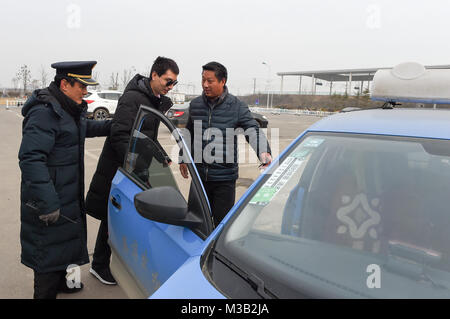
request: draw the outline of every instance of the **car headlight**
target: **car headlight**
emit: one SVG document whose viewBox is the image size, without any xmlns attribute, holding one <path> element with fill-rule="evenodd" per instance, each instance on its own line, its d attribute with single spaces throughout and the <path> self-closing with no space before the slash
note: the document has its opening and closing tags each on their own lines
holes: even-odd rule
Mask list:
<svg viewBox="0 0 450 319">
<path fill-rule="evenodd" d="M 266 120 L 268 120 L 267 117 L 263 115 L 262 118 Z"/>
</svg>

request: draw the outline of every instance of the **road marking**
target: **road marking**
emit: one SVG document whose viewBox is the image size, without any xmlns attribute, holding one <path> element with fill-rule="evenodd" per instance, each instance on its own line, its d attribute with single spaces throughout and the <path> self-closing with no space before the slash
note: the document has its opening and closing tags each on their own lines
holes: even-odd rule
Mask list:
<svg viewBox="0 0 450 319">
<path fill-rule="evenodd" d="M 21 119 L 24 117 L 22 115 L 18 114 L 18 113 L 13 111 L 9 109 L 6 109 L 6 111 L 7 111 L 14 114 L 19 118 Z"/>
</svg>

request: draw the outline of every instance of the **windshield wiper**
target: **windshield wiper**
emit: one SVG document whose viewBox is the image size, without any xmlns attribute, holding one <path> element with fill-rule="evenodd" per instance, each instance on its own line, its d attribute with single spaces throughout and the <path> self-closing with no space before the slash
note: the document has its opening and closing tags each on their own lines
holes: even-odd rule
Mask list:
<svg viewBox="0 0 450 319">
<path fill-rule="evenodd" d="M 428 282 L 430 282 L 434 288 L 444 289 L 448 290 L 448 287 L 440 283 L 435 281 L 430 275 L 424 272 L 422 274 L 422 278 Z"/>
<path fill-rule="evenodd" d="M 447 286 L 437 281 L 429 274 L 425 271 L 427 270 L 425 265 L 413 264 L 409 263 L 405 261 L 394 260 L 390 260 L 383 265 L 386 270 L 391 273 L 402 276 L 411 280 L 418 282 L 423 281 L 431 284 L 435 288 L 449 290 Z"/>
<path fill-rule="evenodd" d="M 278 297 L 266 287 L 264 281 L 260 278 L 254 274 L 248 273 L 236 265 L 224 256 L 216 251 L 213 252 L 214 257 L 224 264 L 230 269 L 237 274 L 248 283 L 253 290 L 261 297 L 265 299 L 278 299 Z"/>
<path fill-rule="evenodd" d="M 429 274 L 427 272 L 429 265 L 436 265 L 440 262 L 442 257 L 440 253 L 427 250 L 427 249 L 396 241 L 389 241 L 389 247 L 390 253 L 387 260 L 384 265 L 388 271 L 407 277 L 416 281 L 425 281 L 432 284 L 433 288 L 437 288 L 449 290 L 445 285 L 438 282 Z"/>
</svg>

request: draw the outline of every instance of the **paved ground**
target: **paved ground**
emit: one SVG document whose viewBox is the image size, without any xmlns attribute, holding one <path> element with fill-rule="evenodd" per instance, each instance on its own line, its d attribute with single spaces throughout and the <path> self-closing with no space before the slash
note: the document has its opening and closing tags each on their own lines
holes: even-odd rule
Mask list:
<svg viewBox="0 0 450 319">
<path fill-rule="evenodd" d="M 0 232 L 1 236 L 0 245 L 1 260 L 0 267 L 0 299 L 9 298 L 31 298 L 33 293 L 33 271 L 20 263 L 20 242 L 19 238 L 20 228 L 19 204 L 20 194 L 20 172 L 17 155 L 21 140 L 21 126 L 23 118 L 20 114 L 20 108 L 11 108 L 7 111 L 4 106 L 0 106 L 0 175 L 2 179 L 0 186 L 0 206 L 2 210 L 0 217 Z M 279 148 L 272 143 L 274 155 L 278 155 L 297 135 L 310 125 L 321 118 L 316 117 L 283 115 L 269 115 L 269 139 L 271 130 L 279 128 Z M 82 292 L 72 295 L 59 295 L 58 298 L 126 298 L 120 287 L 103 285 L 89 274 L 89 264 L 81 267 L 82 272 L 81 278 L 85 286 Z M 94 139 L 87 139 L 86 143 L 85 170 L 86 188 L 88 188 L 96 166 L 104 141 L 104 137 Z M 240 177 L 237 184 L 237 199 L 241 196 L 259 174 L 258 164 L 244 164 L 240 168 Z M 91 258 L 95 242 L 99 222 L 88 216 L 88 248 Z M 168 137 L 163 134 L 161 144 L 169 143 Z M 248 153 L 248 147 L 241 147 L 241 156 Z"/>
</svg>

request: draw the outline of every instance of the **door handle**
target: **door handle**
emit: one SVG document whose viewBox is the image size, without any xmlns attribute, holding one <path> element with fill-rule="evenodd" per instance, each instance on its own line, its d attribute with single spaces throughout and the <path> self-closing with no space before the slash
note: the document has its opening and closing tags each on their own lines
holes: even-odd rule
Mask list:
<svg viewBox="0 0 450 319">
<path fill-rule="evenodd" d="M 114 196 L 111 196 L 110 200 L 113 206 L 120 210 L 121 209 L 121 205 L 120 204 Z"/>
</svg>

